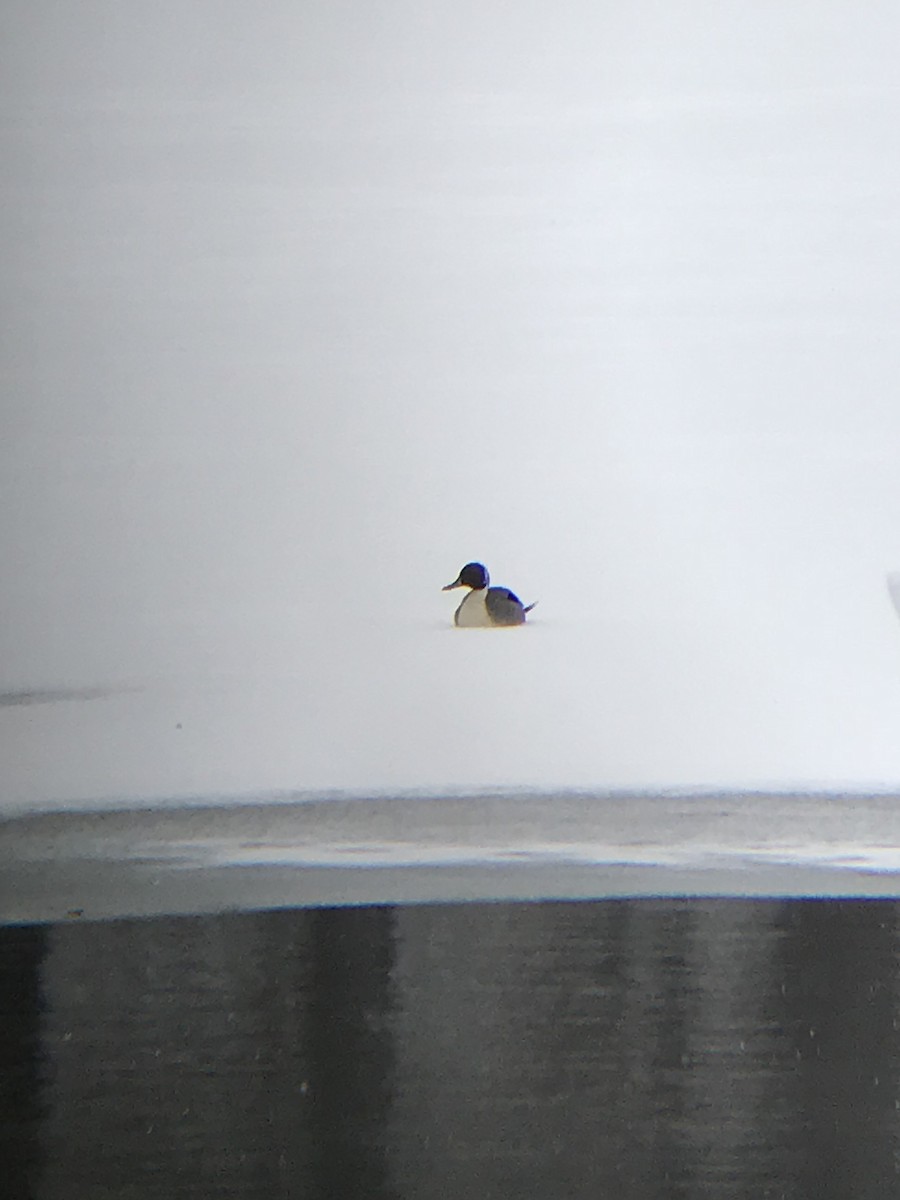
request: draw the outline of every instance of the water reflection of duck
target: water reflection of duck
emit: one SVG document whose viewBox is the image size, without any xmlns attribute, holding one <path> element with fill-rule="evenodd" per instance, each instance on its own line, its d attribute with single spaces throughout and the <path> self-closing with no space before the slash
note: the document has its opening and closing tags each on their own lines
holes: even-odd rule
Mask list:
<svg viewBox="0 0 900 1200">
<path fill-rule="evenodd" d="M 445 591 L 465 586 L 470 589 L 455 612 L 454 621 L 458 627 L 499 627 L 520 625 L 525 622 L 527 613 L 533 608 L 533 604 L 525 606 L 514 593 L 505 587 L 491 586 L 488 571 L 482 563 L 470 562 L 463 567 L 455 581 L 441 589 Z"/>
</svg>

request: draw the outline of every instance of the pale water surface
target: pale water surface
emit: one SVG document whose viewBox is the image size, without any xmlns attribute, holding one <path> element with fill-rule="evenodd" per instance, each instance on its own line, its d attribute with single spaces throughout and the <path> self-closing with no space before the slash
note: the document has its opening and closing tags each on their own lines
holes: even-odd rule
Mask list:
<svg viewBox="0 0 900 1200">
<path fill-rule="evenodd" d="M 506 786 L 889 786 L 900 780 L 900 634 L 883 586 L 900 561 L 898 139 L 899 93 L 894 50 L 900 14 L 842 3 L 777 6 L 538 4 L 513 14 L 496 4 L 440 4 L 352 14 L 326 3 L 271 2 L 262 13 L 235 0 L 139 5 L 86 0 L 78 4 L 4 4 L 0 17 L 4 331 L 2 354 L 0 688 L 9 693 L 139 687 L 82 704 L 4 707 L 0 721 L 4 807 L 287 788 Z M 471 557 L 484 558 L 497 581 L 538 602 L 533 626 L 493 637 L 446 632 L 453 601 L 438 590 Z"/>
</svg>

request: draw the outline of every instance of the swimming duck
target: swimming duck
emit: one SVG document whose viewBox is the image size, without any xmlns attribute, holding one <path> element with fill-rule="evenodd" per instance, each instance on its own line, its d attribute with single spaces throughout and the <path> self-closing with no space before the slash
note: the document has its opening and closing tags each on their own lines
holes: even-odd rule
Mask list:
<svg viewBox="0 0 900 1200">
<path fill-rule="evenodd" d="M 444 591 L 465 587 L 471 589 L 463 599 L 455 613 L 454 622 L 458 627 L 478 627 L 515 626 L 525 622 L 526 615 L 535 605 L 524 606 L 513 592 L 504 587 L 491 587 L 487 569 L 482 563 L 470 562 L 463 567 L 455 581 L 445 586 Z"/>
</svg>

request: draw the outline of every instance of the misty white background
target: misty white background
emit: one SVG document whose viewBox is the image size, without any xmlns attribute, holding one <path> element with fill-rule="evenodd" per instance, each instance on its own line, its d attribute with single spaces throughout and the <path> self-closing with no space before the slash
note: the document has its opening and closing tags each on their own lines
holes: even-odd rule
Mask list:
<svg viewBox="0 0 900 1200">
<path fill-rule="evenodd" d="M 111 688 L 109 695 L 0 709 L 5 805 L 281 788 L 900 782 L 900 632 L 883 580 L 900 559 L 900 11 L 888 3 L 396 3 L 7 0 L 0 9 L 3 264 L 0 687 L 7 690 Z M 473 557 L 538 609 L 523 630 L 457 631 L 450 625 L 458 595 L 439 591 Z"/>
</svg>

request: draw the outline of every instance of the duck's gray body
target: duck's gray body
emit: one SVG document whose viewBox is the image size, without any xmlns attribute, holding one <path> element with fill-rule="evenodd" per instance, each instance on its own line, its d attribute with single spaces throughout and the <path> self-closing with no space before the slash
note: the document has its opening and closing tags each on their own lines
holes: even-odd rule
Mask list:
<svg viewBox="0 0 900 1200">
<path fill-rule="evenodd" d="M 469 563 L 462 570 L 456 580 L 442 590 L 449 590 L 459 587 L 468 587 L 470 590 L 457 608 L 454 618 L 455 624 L 460 627 L 506 627 L 519 625 L 525 622 L 527 613 L 534 605 L 525 606 L 513 592 L 504 587 L 491 587 L 487 570 L 481 563 Z"/>
</svg>

